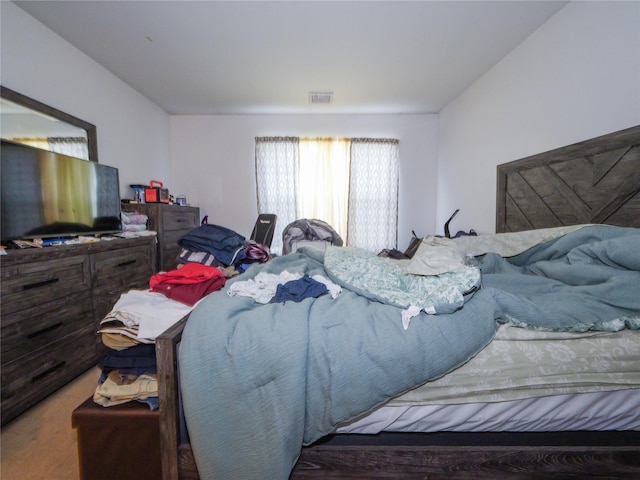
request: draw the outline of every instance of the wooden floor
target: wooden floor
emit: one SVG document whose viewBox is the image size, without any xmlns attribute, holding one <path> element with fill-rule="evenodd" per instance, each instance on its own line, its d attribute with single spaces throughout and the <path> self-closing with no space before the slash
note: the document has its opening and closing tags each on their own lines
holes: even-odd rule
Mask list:
<svg viewBox="0 0 640 480">
<path fill-rule="evenodd" d="M 76 433 L 71 424 L 71 414 L 76 407 L 94 393 L 100 373 L 99 368 L 95 367 L 3 427 L 1 434 L 1 456 L 0 479 L 5 480 L 79 480 Z"/>
</svg>

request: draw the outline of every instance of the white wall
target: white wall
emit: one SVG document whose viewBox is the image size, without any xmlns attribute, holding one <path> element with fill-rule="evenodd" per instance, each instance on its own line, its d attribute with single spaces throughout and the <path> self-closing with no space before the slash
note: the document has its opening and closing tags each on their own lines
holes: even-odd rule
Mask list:
<svg viewBox="0 0 640 480">
<path fill-rule="evenodd" d="M 171 116 L 171 153 L 174 184 L 174 194 L 186 194 L 188 202 L 201 208 L 201 216 L 208 215 L 210 223 L 222 225 L 248 236 L 251 232 L 257 216 L 255 176 L 255 136 L 329 136 L 395 138 L 400 139 L 400 182 L 398 247 L 403 250 L 408 246 L 412 230 L 421 235 L 432 233 L 435 225 L 436 173 L 437 161 L 437 115 L 244 115 L 240 116 Z"/>
<path fill-rule="evenodd" d="M 473 228 L 482 233 L 495 232 L 496 165 L 640 124 L 640 2 L 607 2 L 571 2 L 442 111 L 440 118 L 437 222 L 440 226 L 456 207 L 462 209 L 451 225 L 452 231 Z"/>
<path fill-rule="evenodd" d="M 121 196 L 130 196 L 129 184 L 156 179 L 164 181 L 174 195 L 184 194 L 215 222 L 248 234 L 257 216 L 254 169 L 254 136 L 274 135 L 381 136 L 401 139 L 401 182 L 398 248 L 405 249 L 413 229 L 420 235 L 442 233 L 442 224 L 457 207 L 462 210 L 451 225 L 453 231 L 472 228 L 484 233 L 495 230 L 495 167 L 499 164 L 640 124 L 640 2 L 571 2 L 437 115 L 196 116 L 172 117 L 10 2 L 1 1 L 1 25 L 0 80 L 3 85 L 96 125 L 100 162 L 120 168 Z"/>
<path fill-rule="evenodd" d="M 161 109 L 67 42 L 10 2 L 2 1 L 0 5 L 1 21 L 0 82 L 6 87 L 93 124 L 97 128 L 99 162 L 119 168 L 121 196 L 131 198 L 130 183 L 146 183 L 153 178 L 171 184 L 169 151 L 169 116 Z"/>
</svg>

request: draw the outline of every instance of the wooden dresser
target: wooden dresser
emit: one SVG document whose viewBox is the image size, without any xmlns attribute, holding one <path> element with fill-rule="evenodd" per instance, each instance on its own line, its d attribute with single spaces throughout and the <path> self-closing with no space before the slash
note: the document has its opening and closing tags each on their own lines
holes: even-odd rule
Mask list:
<svg viewBox="0 0 640 480">
<path fill-rule="evenodd" d="M 200 225 L 200 213 L 198 207 L 182 206 L 171 204 L 132 204 L 122 203 L 122 210 L 142 213 L 148 216 L 147 229 L 156 231 L 158 235 L 157 271 L 166 271 L 175 269 L 177 265 L 176 258 L 180 251 L 178 241 L 187 233 Z"/>
<path fill-rule="evenodd" d="M 96 332 L 100 320 L 111 310 L 121 293 L 133 288 L 148 288 L 150 276 L 155 273 L 156 257 L 156 240 L 154 236 L 134 239 L 120 239 L 81 245 L 48 247 L 41 249 L 9 250 L 7 255 L 0 256 L 1 298 L 2 309 L 1 324 L 1 406 L 2 425 L 6 423 L 97 363 L 106 350 Z"/>
</svg>

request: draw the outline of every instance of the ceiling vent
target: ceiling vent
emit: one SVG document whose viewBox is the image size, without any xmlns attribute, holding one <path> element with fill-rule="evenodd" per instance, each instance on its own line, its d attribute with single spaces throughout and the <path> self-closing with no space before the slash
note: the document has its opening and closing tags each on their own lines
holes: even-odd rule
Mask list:
<svg viewBox="0 0 640 480">
<path fill-rule="evenodd" d="M 333 92 L 309 92 L 309 102 L 312 104 L 328 104 L 332 103 Z"/>
</svg>

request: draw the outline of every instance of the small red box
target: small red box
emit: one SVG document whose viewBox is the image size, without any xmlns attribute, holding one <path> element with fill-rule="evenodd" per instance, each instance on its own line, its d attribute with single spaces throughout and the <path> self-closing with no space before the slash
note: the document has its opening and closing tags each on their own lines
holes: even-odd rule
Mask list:
<svg viewBox="0 0 640 480">
<path fill-rule="evenodd" d="M 163 183 L 155 180 L 150 180 L 150 186 L 145 189 L 145 203 L 169 203 L 170 199 L 169 192 L 167 188 L 163 188 Z"/>
</svg>

